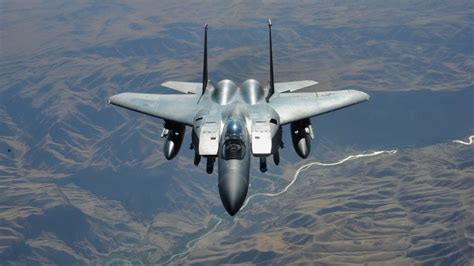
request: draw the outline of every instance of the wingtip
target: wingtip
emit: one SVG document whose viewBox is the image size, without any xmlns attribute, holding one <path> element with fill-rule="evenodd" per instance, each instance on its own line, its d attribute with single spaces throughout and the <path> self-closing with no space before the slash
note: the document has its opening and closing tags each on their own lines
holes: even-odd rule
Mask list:
<svg viewBox="0 0 474 266">
<path fill-rule="evenodd" d="M 117 95 L 114 95 L 112 96 L 107 99 L 107 103 L 110 104 L 112 104 L 113 105 L 115 101 Z"/>
<path fill-rule="evenodd" d="M 112 104 L 114 99 L 113 98 L 117 95 L 112 95 L 114 96 L 110 96 L 107 100 L 107 103 L 110 104 Z"/>
<path fill-rule="evenodd" d="M 352 95 L 358 99 L 358 101 L 362 102 L 363 101 L 368 101 L 370 99 L 370 95 L 364 92 L 357 90 L 348 90 L 347 92 L 351 93 Z"/>
<path fill-rule="evenodd" d="M 127 93 L 119 93 L 121 94 L 117 94 L 112 96 L 107 99 L 107 103 L 110 104 L 115 105 L 119 100 L 120 102 L 120 97 L 125 94 Z"/>
<path fill-rule="evenodd" d="M 371 100 L 370 99 L 370 95 L 364 92 L 360 92 L 362 95 L 365 101 Z"/>
</svg>

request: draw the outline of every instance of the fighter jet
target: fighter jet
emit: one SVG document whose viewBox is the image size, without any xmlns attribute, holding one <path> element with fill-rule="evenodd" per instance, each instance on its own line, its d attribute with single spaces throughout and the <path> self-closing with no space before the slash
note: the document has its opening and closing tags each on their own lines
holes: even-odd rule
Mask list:
<svg viewBox="0 0 474 266">
<path fill-rule="evenodd" d="M 109 98 L 108 103 L 165 120 L 161 137 L 166 139 L 164 146 L 164 157 L 170 161 L 177 155 L 182 145 L 186 127 L 192 127 L 191 146 L 194 151 L 194 163 L 197 167 L 203 157 L 207 160 L 206 171 L 211 175 L 216 159 L 218 163 L 218 185 L 220 197 L 226 211 L 232 216 L 238 212 L 246 199 L 249 183 L 249 175 L 252 156 L 258 158 L 261 172 L 267 172 L 267 158 L 271 156 L 276 166 L 280 161 L 279 149 L 283 148 L 282 137 L 282 127 L 289 124 L 293 146 L 297 154 L 302 158 L 308 157 L 314 132 L 309 118 L 340 109 L 368 100 L 369 96 L 364 92 L 353 90 L 302 92 L 295 92 L 318 83 L 310 80 L 283 82 L 274 82 L 271 29 L 273 24 L 268 20 L 269 42 L 269 84 L 263 87 L 256 79 L 248 79 L 239 85 L 229 79 L 225 79 L 215 84 L 209 80 L 207 62 L 207 23 L 204 27 L 204 49 L 202 83 L 171 81 L 166 82 L 160 85 L 181 92 L 176 94 L 120 93 Z"/>
</svg>

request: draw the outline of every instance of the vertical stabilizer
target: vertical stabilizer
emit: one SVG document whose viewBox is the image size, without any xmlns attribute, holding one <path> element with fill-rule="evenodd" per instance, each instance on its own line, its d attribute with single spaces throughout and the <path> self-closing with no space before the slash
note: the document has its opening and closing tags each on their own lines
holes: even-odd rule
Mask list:
<svg viewBox="0 0 474 266">
<path fill-rule="evenodd" d="M 274 93 L 275 89 L 274 84 L 274 79 L 273 64 L 272 45 L 272 41 L 271 30 L 272 24 L 271 19 L 268 20 L 269 34 L 269 47 L 270 65 L 270 72 L 269 91 L 266 99 L 268 103 L 270 98 Z"/>
<path fill-rule="evenodd" d="M 205 32 L 204 35 L 204 49 L 203 68 L 203 72 L 202 89 L 202 93 L 203 95 L 205 91 L 207 86 L 208 80 L 208 75 L 207 56 L 207 34 L 208 24 L 205 24 L 204 27 Z"/>
</svg>

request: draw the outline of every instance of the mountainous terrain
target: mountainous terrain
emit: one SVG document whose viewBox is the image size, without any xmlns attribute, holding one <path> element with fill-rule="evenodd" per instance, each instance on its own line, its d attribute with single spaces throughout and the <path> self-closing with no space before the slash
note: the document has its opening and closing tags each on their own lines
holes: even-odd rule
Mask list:
<svg viewBox="0 0 474 266">
<path fill-rule="evenodd" d="M 190 263 L 240 263 L 248 261 L 278 264 L 318 262 L 322 264 L 335 263 L 366 263 L 413 264 L 417 263 L 466 264 L 472 263 L 473 256 L 472 244 L 474 233 L 472 224 L 474 183 L 474 148 L 449 143 L 414 149 L 404 149 L 379 155 L 373 158 L 358 158 L 336 166 L 313 166 L 301 174 L 296 183 L 283 195 L 274 198 L 258 197 L 244 210 L 242 215 L 234 219 L 224 218 L 226 223 L 197 244 L 188 257 Z M 281 188 L 268 187 L 267 191 L 276 191 Z"/>
<path fill-rule="evenodd" d="M 391 1 L 300 1 L 296 3 L 273 1 L 233 1 L 229 3 L 218 1 L 118 1 L 113 3 L 98 1 L 2 1 L 0 5 L 0 261 L 6 263 L 43 264 L 208 263 L 345 263 L 386 262 L 391 264 L 434 263 L 467 265 L 473 262 L 473 209 L 474 179 L 473 146 L 450 142 L 473 135 L 474 116 L 473 3 L 469 1 L 425 1 L 418 3 Z M 239 82 L 252 77 L 265 84 L 268 79 L 268 53 L 266 20 L 269 16 L 273 20 L 275 76 L 277 82 L 312 78 L 320 83 L 310 90 L 358 89 L 372 95 L 371 102 L 312 119 L 318 135 L 313 143 L 312 158 L 300 162 L 292 149 L 286 127 L 281 166 L 269 165 L 269 173 L 260 174 L 254 161 L 249 194 L 270 193 L 253 197 L 237 217 L 227 217 L 218 196 L 217 175 L 207 175 L 202 165 L 194 167 L 189 146 L 189 129 L 179 157 L 171 162 L 164 159 L 160 134 L 163 121 L 110 106 L 105 102 L 109 96 L 125 91 L 171 93 L 159 85 L 168 80 L 197 81 L 201 79 L 202 41 L 202 24 L 209 23 L 209 72 L 214 83 L 225 77 Z M 298 167 L 315 161 L 333 163 L 352 155 L 398 150 L 349 160 L 334 166 L 314 165 L 299 173 L 295 182 L 291 183 Z"/>
</svg>

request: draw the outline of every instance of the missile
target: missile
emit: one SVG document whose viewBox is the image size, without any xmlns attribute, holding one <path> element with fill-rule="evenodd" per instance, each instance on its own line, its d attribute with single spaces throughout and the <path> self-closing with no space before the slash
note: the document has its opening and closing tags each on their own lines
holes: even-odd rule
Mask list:
<svg viewBox="0 0 474 266">
<path fill-rule="evenodd" d="M 314 137 L 314 135 L 310 120 L 308 119 L 305 119 L 297 121 L 291 123 L 291 134 L 293 146 L 296 152 L 300 157 L 304 158 L 308 158 L 311 148 L 311 141 Z"/>
<path fill-rule="evenodd" d="M 172 160 L 178 153 L 181 147 L 185 133 L 185 125 L 171 122 L 166 122 L 161 135 L 162 137 L 166 137 L 167 139 L 163 147 L 164 156 L 168 160 Z"/>
</svg>

